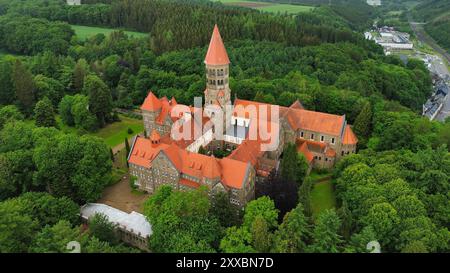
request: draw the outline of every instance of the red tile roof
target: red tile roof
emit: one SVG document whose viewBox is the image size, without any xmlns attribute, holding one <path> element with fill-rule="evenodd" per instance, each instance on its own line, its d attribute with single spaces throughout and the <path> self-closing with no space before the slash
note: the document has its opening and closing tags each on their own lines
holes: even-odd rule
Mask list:
<svg viewBox="0 0 450 273">
<path fill-rule="evenodd" d="M 326 154 L 326 156 L 330 157 L 334 157 L 336 156 L 336 152 L 333 148 L 329 147 L 328 147 L 325 154 Z"/>
<path fill-rule="evenodd" d="M 192 181 L 182 178 L 183 179 L 180 179 L 179 183 L 183 185 L 187 186 L 191 188 L 196 188 L 200 187 L 200 184 L 196 182 Z"/>
<path fill-rule="evenodd" d="M 259 120 L 259 109 L 263 106 L 267 106 L 267 120 L 274 122 L 279 122 L 276 120 L 272 120 L 270 106 L 279 106 L 279 117 L 285 117 L 294 130 L 301 129 L 310 130 L 316 132 L 328 134 L 336 136 L 340 136 L 345 120 L 345 116 L 336 115 L 319 112 L 305 110 L 300 108 L 302 104 L 298 103 L 295 103 L 288 108 L 276 105 L 239 99 L 235 99 L 235 106 L 240 106 L 245 107 L 245 110 L 235 110 L 232 115 L 251 119 L 256 117 L 250 117 L 255 114 L 249 112 L 247 107 L 251 105 L 255 107 L 256 111 L 256 116 Z"/>
<path fill-rule="evenodd" d="M 222 65 L 229 64 L 230 62 L 224 45 L 218 28 L 217 25 L 215 25 L 206 56 L 204 60 L 205 64 L 214 65 Z"/>
<path fill-rule="evenodd" d="M 350 126 L 351 125 L 347 125 L 345 129 L 345 131 L 343 137 L 343 141 L 342 141 L 344 145 L 352 145 L 357 144 L 358 140 L 358 139 L 352 130 Z"/>
<path fill-rule="evenodd" d="M 162 105 L 161 101 L 154 95 L 152 91 L 150 91 L 144 102 L 141 107 L 141 110 L 152 111 L 156 111 L 160 109 L 161 109 Z"/>
<path fill-rule="evenodd" d="M 299 100 L 297 100 L 288 108 L 299 109 L 304 109 L 303 105 L 301 104 Z"/>
<path fill-rule="evenodd" d="M 168 147 L 168 144 L 160 144 L 156 146 L 152 145 L 151 140 L 138 136 L 133 144 L 133 148 L 130 154 L 129 163 L 135 164 L 147 168 L 151 167 L 151 163 L 156 156 L 158 155 L 160 151 Z"/>
<path fill-rule="evenodd" d="M 153 160 L 157 157 L 160 152 L 164 153 L 174 166 L 180 173 L 201 179 L 205 178 L 212 179 L 218 179 L 226 186 L 241 189 L 247 171 L 248 163 L 228 158 L 218 159 L 214 157 L 190 152 L 179 147 L 174 143 L 160 143 L 157 145 L 152 145 L 150 140 L 142 137 L 137 137 L 133 144 L 133 148 L 130 155 L 129 162 L 149 169 Z M 193 181 L 183 180 L 182 184 L 192 187 L 196 186 Z"/>
<path fill-rule="evenodd" d="M 297 145 L 297 151 L 303 154 L 309 163 L 313 162 L 314 156 L 309 149 L 308 146 L 306 142 L 302 142 L 302 143 Z"/>
<path fill-rule="evenodd" d="M 220 163 L 222 170 L 222 180 L 225 185 L 232 188 L 241 189 L 243 186 L 244 180 L 248 171 L 249 164 L 244 162 L 239 161 L 228 158 L 221 158 Z"/>
<path fill-rule="evenodd" d="M 294 130 L 301 129 L 307 130 L 315 132 L 327 134 L 339 137 L 341 134 L 345 120 L 345 116 L 342 116 L 319 112 L 312 111 L 301 109 L 289 109 L 287 114 L 287 119 L 291 126 Z"/>
<path fill-rule="evenodd" d="M 229 158 L 232 159 L 247 163 L 249 163 L 253 166 L 257 166 L 258 157 L 263 153 L 261 150 L 261 143 L 258 141 L 245 139 L 229 156 Z"/>
</svg>

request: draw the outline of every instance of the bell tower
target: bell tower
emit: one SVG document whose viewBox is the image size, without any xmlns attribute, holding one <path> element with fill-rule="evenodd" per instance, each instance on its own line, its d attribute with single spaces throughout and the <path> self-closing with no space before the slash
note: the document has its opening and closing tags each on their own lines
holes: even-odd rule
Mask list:
<svg viewBox="0 0 450 273">
<path fill-rule="evenodd" d="M 207 83 L 205 93 L 205 106 L 212 105 L 217 105 L 224 109 L 225 105 L 231 104 L 229 82 L 229 66 L 230 62 L 217 25 L 215 25 L 213 31 L 208 50 L 204 61 L 206 69 L 206 77 Z"/>
</svg>

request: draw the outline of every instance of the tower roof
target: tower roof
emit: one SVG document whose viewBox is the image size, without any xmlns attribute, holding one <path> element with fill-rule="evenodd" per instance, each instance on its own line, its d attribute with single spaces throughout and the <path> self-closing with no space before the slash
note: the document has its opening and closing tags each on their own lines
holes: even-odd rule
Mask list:
<svg viewBox="0 0 450 273">
<path fill-rule="evenodd" d="M 204 62 L 206 63 L 204 64 L 215 65 L 222 65 L 229 64 L 230 62 L 224 45 L 218 28 L 215 24 L 214 29 L 212 35 L 207 53 Z"/>
<path fill-rule="evenodd" d="M 150 91 L 150 92 L 144 101 L 144 102 L 141 107 L 141 110 L 152 111 L 157 111 L 157 110 L 161 109 L 162 105 L 161 101 L 154 95 L 152 91 Z"/>
</svg>

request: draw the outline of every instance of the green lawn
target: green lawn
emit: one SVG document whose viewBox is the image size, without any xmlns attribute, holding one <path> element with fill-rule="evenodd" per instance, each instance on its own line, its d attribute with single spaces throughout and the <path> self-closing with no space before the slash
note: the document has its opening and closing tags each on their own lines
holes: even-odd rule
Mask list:
<svg viewBox="0 0 450 273">
<path fill-rule="evenodd" d="M 245 7 L 252 8 L 262 11 L 267 12 L 276 13 L 278 12 L 283 13 L 287 12 L 289 14 L 293 14 L 301 12 L 309 12 L 315 7 L 300 5 L 283 4 L 268 2 L 260 2 L 241 0 L 211 0 L 214 1 L 218 1 L 228 5 Z"/>
<path fill-rule="evenodd" d="M 79 39 L 84 40 L 97 34 L 101 33 L 107 35 L 112 32 L 117 30 L 119 29 L 104 28 L 98 27 L 94 27 L 75 25 L 71 25 Z M 128 35 L 137 38 L 142 38 L 149 37 L 147 33 L 136 32 L 130 31 L 123 31 Z"/>
<path fill-rule="evenodd" d="M 262 7 L 257 9 L 262 11 L 276 13 L 278 12 L 283 13 L 287 12 L 289 14 L 293 14 L 303 12 L 307 12 L 311 11 L 314 7 L 297 5 L 283 4 L 276 4 L 274 5 Z"/>
<path fill-rule="evenodd" d="M 311 194 L 311 203 L 313 214 L 314 219 L 322 212 L 327 209 L 336 208 L 336 198 L 334 192 L 333 186 L 331 180 L 327 180 L 327 181 L 316 183 L 313 187 Z"/>
<path fill-rule="evenodd" d="M 123 143 L 125 138 L 130 138 L 135 135 L 139 133 L 143 132 L 144 128 L 143 127 L 143 121 L 138 119 L 134 119 L 119 115 L 121 121 L 110 124 L 93 134 L 94 135 L 104 139 L 106 144 L 111 148 Z M 133 132 L 132 134 L 128 134 L 128 128 L 132 128 Z"/>
<path fill-rule="evenodd" d="M 125 137 L 130 138 L 139 133 L 143 132 L 143 124 L 142 120 L 130 118 L 125 116 L 119 115 L 121 121 L 110 124 L 96 132 L 87 134 L 93 135 L 104 139 L 105 143 L 111 148 L 112 148 L 124 142 Z M 57 123 L 60 130 L 66 133 L 80 134 L 78 130 L 74 127 L 68 126 L 62 123 L 60 117 L 56 116 Z M 132 134 L 128 134 L 128 128 L 132 128 L 133 132 Z"/>
</svg>

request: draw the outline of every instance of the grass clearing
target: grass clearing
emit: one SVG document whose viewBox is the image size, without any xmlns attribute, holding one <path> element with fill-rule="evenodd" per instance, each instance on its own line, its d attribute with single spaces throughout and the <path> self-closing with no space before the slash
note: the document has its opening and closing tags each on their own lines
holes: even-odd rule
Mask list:
<svg viewBox="0 0 450 273">
<path fill-rule="evenodd" d="M 88 133 L 88 135 L 96 136 L 104 139 L 105 143 L 111 148 L 123 143 L 125 138 L 131 139 L 135 135 L 140 133 L 144 131 L 143 123 L 142 120 L 130 118 L 119 114 L 120 122 L 115 122 L 107 125 L 106 127 L 102 128 L 96 132 Z M 80 135 L 82 134 L 77 128 L 66 125 L 62 122 L 60 117 L 57 114 L 56 119 L 59 129 L 65 133 L 71 133 Z M 133 131 L 131 134 L 128 134 L 128 127 Z"/>
<path fill-rule="evenodd" d="M 311 192 L 311 202 L 313 217 L 315 220 L 319 214 L 325 210 L 328 209 L 336 208 L 336 199 L 332 182 L 331 179 L 319 183 L 315 183 Z"/>
<path fill-rule="evenodd" d="M 76 25 L 71 25 L 79 39 L 84 40 L 101 33 L 107 36 L 107 34 L 108 36 L 111 32 L 116 31 L 121 29 L 104 28 L 100 27 L 95 27 Z M 124 31 L 127 35 L 136 38 L 144 38 L 148 37 L 148 33 L 137 32 L 131 31 Z"/>
<path fill-rule="evenodd" d="M 97 136 L 104 139 L 106 144 L 111 148 L 123 143 L 125 138 L 131 139 L 131 137 L 144 131 L 143 122 L 139 119 L 134 119 L 120 115 L 119 116 L 121 121 L 112 123 L 101 129 L 97 132 L 91 135 Z M 132 134 L 128 134 L 128 128 L 131 128 L 133 132 Z"/>
<path fill-rule="evenodd" d="M 284 4 L 269 2 L 258 2 L 242 0 L 214 0 L 220 2 L 226 5 L 234 6 L 251 8 L 259 10 L 264 12 L 277 13 L 283 13 L 294 14 L 302 12 L 308 12 L 315 8 L 311 6 L 300 5 Z"/>
</svg>

